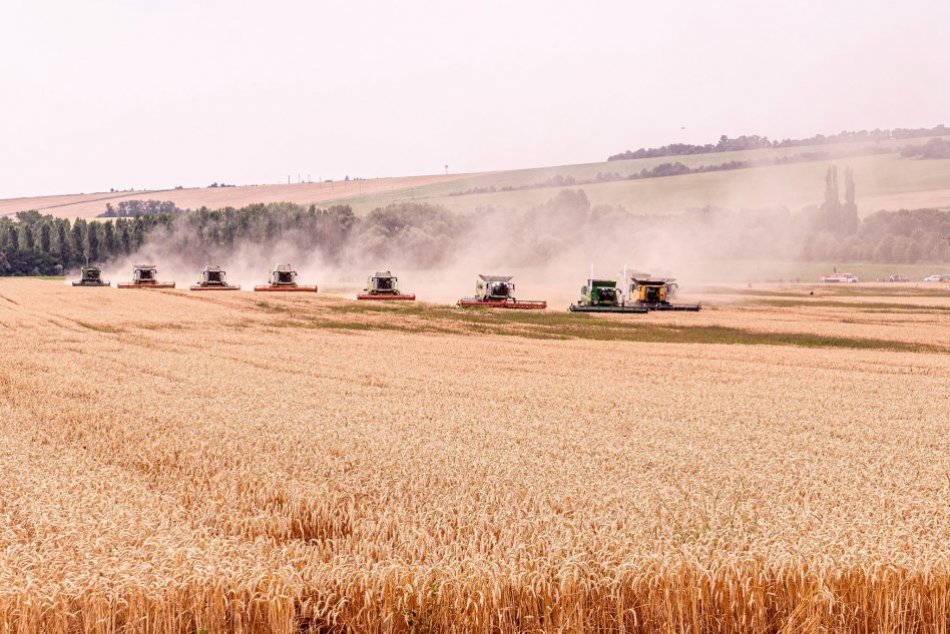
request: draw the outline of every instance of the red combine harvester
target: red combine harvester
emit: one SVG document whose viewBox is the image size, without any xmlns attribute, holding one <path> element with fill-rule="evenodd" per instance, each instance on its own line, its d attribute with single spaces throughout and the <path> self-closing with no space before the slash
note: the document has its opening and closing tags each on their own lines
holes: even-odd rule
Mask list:
<svg viewBox="0 0 950 634">
<path fill-rule="evenodd" d="M 317 292 L 317 285 L 312 285 L 308 286 L 298 285 L 296 281 L 297 273 L 289 264 L 278 264 L 270 272 L 269 283 L 265 285 L 259 285 L 254 287 L 254 291 L 261 292 Z"/>
<path fill-rule="evenodd" d="M 131 282 L 121 283 L 117 284 L 117 288 L 122 289 L 170 289 L 175 288 L 175 282 L 160 282 L 157 278 L 157 268 L 153 265 L 133 265 L 133 278 Z"/>
<path fill-rule="evenodd" d="M 363 292 L 357 296 L 357 300 L 396 300 L 411 301 L 415 300 L 415 295 L 401 293 L 398 287 L 398 278 L 389 271 L 377 272 L 369 278 L 367 285 Z"/>
<path fill-rule="evenodd" d="M 512 309 L 543 309 L 547 307 L 546 301 L 536 300 L 517 300 L 514 296 L 515 286 L 511 281 L 513 276 L 504 276 L 484 275 L 480 274 L 476 282 L 476 297 L 459 299 L 457 306 L 462 307 L 482 307 Z"/>
<path fill-rule="evenodd" d="M 203 269 L 202 278 L 197 284 L 190 286 L 190 291 L 233 291 L 240 290 L 240 286 L 228 284 L 226 280 L 226 272 L 218 266 L 207 266 Z"/>
</svg>

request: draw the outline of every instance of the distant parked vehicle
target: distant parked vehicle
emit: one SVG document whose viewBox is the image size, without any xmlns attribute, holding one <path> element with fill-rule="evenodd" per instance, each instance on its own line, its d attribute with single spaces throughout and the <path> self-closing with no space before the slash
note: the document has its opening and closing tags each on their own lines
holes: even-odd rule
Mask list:
<svg viewBox="0 0 950 634">
<path fill-rule="evenodd" d="M 835 274 L 821 276 L 820 280 L 824 283 L 856 283 L 860 280 L 851 273 L 833 273 Z"/>
<path fill-rule="evenodd" d="M 923 279 L 924 282 L 930 282 L 943 283 L 950 282 L 950 274 L 935 274 L 928 276 Z"/>
<path fill-rule="evenodd" d="M 894 275 L 890 275 L 887 279 L 888 282 L 910 282 L 910 278 L 903 275 L 896 274 Z"/>
</svg>

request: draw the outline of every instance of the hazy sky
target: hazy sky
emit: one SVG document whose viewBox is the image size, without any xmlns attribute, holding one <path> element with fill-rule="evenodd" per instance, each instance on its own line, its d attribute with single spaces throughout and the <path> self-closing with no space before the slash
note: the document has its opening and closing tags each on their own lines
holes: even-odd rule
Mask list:
<svg viewBox="0 0 950 634">
<path fill-rule="evenodd" d="M 757 133 L 779 138 L 875 127 L 918 127 L 950 122 L 950 1 L 858 1 L 500 2 L 223 2 L 200 0 L 92 0 L 34 1 L 0 0 L 0 197 L 154 187 L 201 186 L 217 181 L 239 184 L 286 181 L 288 174 L 327 178 L 438 173 L 446 162 L 454 172 L 598 161 L 625 149 L 682 141 L 707 142 L 724 135 Z"/>
</svg>

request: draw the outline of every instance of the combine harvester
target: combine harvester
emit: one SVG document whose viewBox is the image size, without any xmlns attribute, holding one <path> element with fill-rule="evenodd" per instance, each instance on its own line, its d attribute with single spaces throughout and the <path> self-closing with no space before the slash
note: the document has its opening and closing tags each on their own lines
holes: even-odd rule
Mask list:
<svg viewBox="0 0 950 634">
<path fill-rule="evenodd" d="M 401 293 L 398 287 L 398 278 L 387 271 L 377 272 L 369 278 L 367 285 L 363 292 L 357 296 L 357 300 L 398 300 L 411 301 L 415 300 L 415 295 Z"/>
<path fill-rule="evenodd" d="M 510 309 L 545 309 L 547 305 L 546 301 L 536 300 L 517 300 L 514 296 L 515 286 L 511 281 L 513 276 L 499 276 L 479 274 L 476 284 L 476 297 L 460 299 L 457 304 L 460 307 L 484 307 Z"/>
<path fill-rule="evenodd" d="M 88 265 L 81 268 L 81 279 L 72 282 L 72 286 L 77 287 L 107 287 L 111 285 L 110 282 L 106 281 L 101 278 L 101 269 L 97 267 Z"/>
<path fill-rule="evenodd" d="M 673 298 L 678 287 L 673 278 L 663 278 L 655 279 L 648 275 L 636 275 L 628 278 L 628 297 L 633 298 L 632 304 L 653 311 L 683 311 L 696 312 L 702 310 L 700 305 L 673 304 L 669 300 Z"/>
<path fill-rule="evenodd" d="M 632 313 L 643 314 L 650 311 L 645 307 L 632 304 L 627 304 L 624 300 L 622 289 L 618 287 L 617 282 L 612 280 L 598 280 L 591 277 L 581 289 L 581 297 L 578 302 L 569 306 L 569 311 L 574 312 L 599 313 Z"/>
<path fill-rule="evenodd" d="M 133 278 L 131 282 L 117 284 L 117 288 L 122 289 L 170 289 L 175 288 L 175 282 L 160 282 L 157 278 L 157 268 L 153 265 L 133 265 Z"/>
<path fill-rule="evenodd" d="M 240 290 L 240 285 L 229 285 L 226 280 L 226 272 L 218 266 L 206 266 L 202 272 L 202 279 L 196 284 L 190 287 L 190 291 L 235 291 Z"/>
<path fill-rule="evenodd" d="M 260 292 L 317 292 L 317 285 L 312 285 L 306 286 L 302 285 L 298 285 L 296 281 L 297 273 L 289 264 L 277 264 L 270 272 L 268 284 L 255 286 L 253 291 Z"/>
</svg>

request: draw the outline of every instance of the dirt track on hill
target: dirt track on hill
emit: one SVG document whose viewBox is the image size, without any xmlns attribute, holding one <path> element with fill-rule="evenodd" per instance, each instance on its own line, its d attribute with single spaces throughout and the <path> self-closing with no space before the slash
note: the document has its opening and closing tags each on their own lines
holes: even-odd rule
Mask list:
<svg viewBox="0 0 950 634">
<path fill-rule="evenodd" d="M 398 177 L 318 183 L 255 185 L 229 187 L 152 190 L 129 192 L 108 192 L 0 200 L 0 216 L 33 209 L 59 217 L 78 218 L 93 218 L 104 212 L 108 202 L 114 205 L 123 200 L 153 200 L 170 201 L 183 209 L 195 209 L 203 206 L 213 209 L 229 206 L 238 207 L 256 203 L 291 202 L 302 204 L 319 204 L 366 194 L 406 193 L 411 188 L 464 178 L 472 175 L 452 174 Z"/>
</svg>

